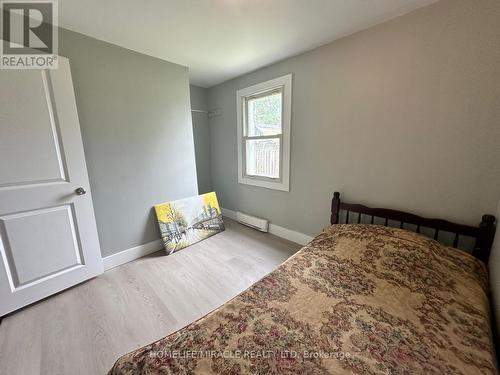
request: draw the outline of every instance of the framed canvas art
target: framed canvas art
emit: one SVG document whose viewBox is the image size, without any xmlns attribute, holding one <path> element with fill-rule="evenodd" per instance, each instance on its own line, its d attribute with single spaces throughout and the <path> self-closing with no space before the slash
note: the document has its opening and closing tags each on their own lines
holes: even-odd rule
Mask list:
<svg viewBox="0 0 500 375">
<path fill-rule="evenodd" d="M 225 227 L 215 191 L 201 195 L 155 205 L 155 210 L 164 246 L 168 254 L 170 254 L 209 237 L 220 232 L 224 231 Z"/>
</svg>

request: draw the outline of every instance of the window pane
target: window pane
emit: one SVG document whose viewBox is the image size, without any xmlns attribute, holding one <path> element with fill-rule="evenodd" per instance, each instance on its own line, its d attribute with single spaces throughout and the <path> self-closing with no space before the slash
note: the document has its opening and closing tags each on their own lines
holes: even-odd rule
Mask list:
<svg viewBox="0 0 500 375">
<path fill-rule="evenodd" d="M 280 178 L 280 138 L 274 138 L 272 139 L 260 139 L 246 140 L 246 173 L 247 175 L 271 178 Z"/>
<path fill-rule="evenodd" d="M 247 136 L 277 135 L 282 133 L 282 92 L 275 92 L 268 95 L 255 98 L 251 98 L 247 100 L 247 112 L 246 116 L 247 122 Z"/>
</svg>

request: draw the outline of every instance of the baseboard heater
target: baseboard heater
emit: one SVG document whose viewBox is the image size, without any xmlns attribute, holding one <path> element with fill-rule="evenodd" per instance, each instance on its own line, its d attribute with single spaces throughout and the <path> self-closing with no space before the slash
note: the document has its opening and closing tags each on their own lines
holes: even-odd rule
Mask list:
<svg viewBox="0 0 500 375">
<path fill-rule="evenodd" d="M 268 232 L 269 228 L 269 224 L 268 220 L 256 217 L 246 214 L 240 212 L 236 212 L 236 220 L 240 223 L 263 232 Z"/>
</svg>

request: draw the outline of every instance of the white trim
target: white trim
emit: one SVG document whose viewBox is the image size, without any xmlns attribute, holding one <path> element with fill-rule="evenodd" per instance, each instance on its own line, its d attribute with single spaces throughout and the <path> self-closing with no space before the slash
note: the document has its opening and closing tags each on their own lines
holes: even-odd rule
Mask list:
<svg viewBox="0 0 500 375">
<path fill-rule="evenodd" d="M 160 239 L 128 249 L 122 251 L 102 258 L 104 270 L 105 272 L 113 268 L 140 258 L 161 250 L 163 249 L 163 245 Z M 310 242 L 314 238 L 305 234 L 298 232 L 270 223 L 269 228 L 269 233 L 299 244 L 304 245 Z M 221 208 L 223 216 L 236 220 L 236 212 L 232 210 Z"/>
<path fill-rule="evenodd" d="M 156 240 L 151 242 L 128 249 L 122 251 L 103 258 L 104 272 L 118 266 L 140 258 L 160 250 L 164 247 L 161 240 Z"/>
<path fill-rule="evenodd" d="M 302 245 L 305 245 L 312 241 L 314 237 L 295 231 L 286 228 L 270 223 L 269 226 L 269 233 L 274 235 Z"/>
<path fill-rule="evenodd" d="M 302 245 L 305 245 L 311 241 L 314 237 L 295 231 L 270 223 L 269 226 L 269 233 L 274 235 Z M 236 212 L 229 209 L 221 208 L 223 216 L 227 217 L 231 219 L 236 220 Z"/>
<path fill-rule="evenodd" d="M 262 187 L 277 190 L 290 191 L 289 183 L 290 179 L 290 142 L 291 120 L 292 75 L 293 74 L 289 74 L 236 91 L 237 113 L 237 135 L 238 141 L 237 145 L 238 151 L 238 183 Z M 274 181 L 246 176 L 243 169 L 243 149 L 242 145 L 243 139 L 243 98 L 278 87 L 283 87 L 283 110 L 282 149 L 280 164 L 282 167 L 282 171 L 280 171 L 281 181 Z"/>
</svg>

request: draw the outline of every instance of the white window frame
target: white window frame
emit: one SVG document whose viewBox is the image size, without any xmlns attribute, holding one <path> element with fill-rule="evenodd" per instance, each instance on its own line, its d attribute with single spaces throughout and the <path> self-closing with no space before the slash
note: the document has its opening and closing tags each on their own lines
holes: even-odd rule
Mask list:
<svg viewBox="0 0 500 375">
<path fill-rule="evenodd" d="M 236 95 L 237 111 L 238 165 L 238 183 L 261 187 L 271 189 L 285 191 L 290 191 L 290 142 L 291 120 L 292 77 L 292 73 L 274 79 L 251 86 L 237 91 Z M 246 167 L 245 162 L 246 158 L 245 139 L 244 133 L 246 109 L 246 99 L 250 97 L 257 96 L 264 93 L 273 91 L 283 89 L 282 106 L 282 134 L 275 136 L 262 136 L 261 139 L 270 138 L 280 138 L 280 178 L 269 178 L 257 176 L 250 176 L 246 174 Z M 261 137 L 251 137 L 257 139 Z"/>
</svg>

